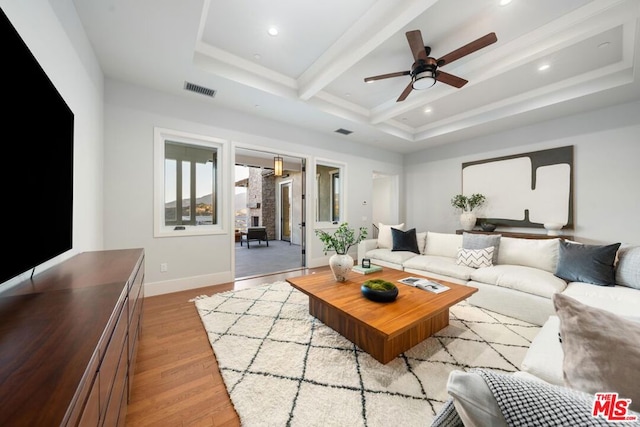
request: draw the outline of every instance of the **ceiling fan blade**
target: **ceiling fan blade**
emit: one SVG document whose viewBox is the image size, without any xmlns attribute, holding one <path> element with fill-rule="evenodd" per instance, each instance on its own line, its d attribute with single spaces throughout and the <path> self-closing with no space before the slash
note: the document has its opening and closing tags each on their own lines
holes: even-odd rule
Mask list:
<svg viewBox="0 0 640 427">
<path fill-rule="evenodd" d="M 419 59 L 426 60 L 428 55 L 427 54 L 422 36 L 420 30 L 414 30 L 406 32 L 406 36 L 411 50 L 415 61 L 418 61 Z"/>
<path fill-rule="evenodd" d="M 402 72 L 397 72 L 380 75 L 368 77 L 364 79 L 365 82 L 369 82 L 377 80 L 395 77 L 410 75 L 410 71 L 404 71 Z"/>
<path fill-rule="evenodd" d="M 495 33 L 490 33 L 459 48 L 445 55 L 437 60 L 438 66 L 443 66 L 472 53 L 487 46 L 496 42 L 497 41 L 497 37 Z"/>
<path fill-rule="evenodd" d="M 466 80 L 451 74 L 438 70 L 436 74 L 436 80 L 441 82 L 455 87 L 460 88 L 469 82 Z"/>
<path fill-rule="evenodd" d="M 413 90 L 412 83 L 414 82 L 410 82 L 404 90 L 399 97 L 396 102 L 399 102 L 404 101 L 411 92 Z"/>
</svg>

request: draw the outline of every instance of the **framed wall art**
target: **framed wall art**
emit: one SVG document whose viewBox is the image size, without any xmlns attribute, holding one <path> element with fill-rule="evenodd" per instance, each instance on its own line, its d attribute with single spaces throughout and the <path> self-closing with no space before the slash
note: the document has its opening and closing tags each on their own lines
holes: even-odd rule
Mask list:
<svg viewBox="0 0 640 427">
<path fill-rule="evenodd" d="M 462 165 L 462 180 L 463 194 L 470 195 L 474 193 L 480 193 L 486 196 L 487 202 L 477 213 L 480 222 L 488 222 L 498 225 L 514 227 L 542 227 L 546 223 L 558 223 L 569 229 L 573 229 L 573 145 L 551 149 L 464 163 Z"/>
</svg>

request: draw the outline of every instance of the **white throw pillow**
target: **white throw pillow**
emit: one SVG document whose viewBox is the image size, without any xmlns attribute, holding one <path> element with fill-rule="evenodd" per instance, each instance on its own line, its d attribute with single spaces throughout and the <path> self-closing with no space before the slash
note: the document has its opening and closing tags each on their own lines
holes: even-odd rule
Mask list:
<svg viewBox="0 0 640 427">
<path fill-rule="evenodd" d="M 476 234 L 465 232 L 463 232 L 463 243 L 462 247 L 465 249 L 481 249 L 493 246 L 494 248 L 492 264 L 497 264 L 498 262 L 499 248 L 500 244 L 501 234 L 489 235 Z"/>
<path fill-rule="evenodd" d="M 521 364 L 521 370 L 549 383 L 562 386 L 564 385 L 563 370 L 563 363 L 564 355 L 559 338 L 559 318 L 553 314 L 545 323 L 533 340 Z"/>
<path fill-rule="evenodd" d="M 498 264 L 515 265 L 519 265 L 541 269 L 555 274 L 558 261 L 559 253 L 559 239 L 535 239 L 513 238 L 503 236 L 500 241 L 500 250 L 498 256 Z"/>
<path fill-rule="evenodd" d="M 617 284 L 626 286 L 640 290 L 640 246 L 636 246 L 622 245 L 618 251 L 618 261 L 616 265 L 616 280 Z"/>
<path fill-rule="evenodd" d="M 447 386 L 447 391 L 453 398 L 454 405 L 461 420 L 465 426 L 490 426 L 495 427 L 507 425 L 501 411 L 493 394 L 482 377 L 478 373 L 455 370 L 449 374 Z"/>
<path fill-rule="evenodd" d="M 449 257 L 455 259 L 457 256 L 458 248 L 463 247 L 463 236 L 456 234 L 431 232 L 427 232 L 427 237 L 425 253 L 427 255 L 433 255 Z"/>
<path fill-rule="evenodd" d="M 391 228 L 394 228 L 400 230 L 404 230 L 404 223 L 399 224 L 395 225 L 386 225 L 382 223 L 378 223 L 378 235 L 377 244 L 378 248 L 393 249 L 393 242 Z"/>
<path fill-rule="evenodd" d="M 457 265 L 462 265 L 474 268 L 487 267 L 492 265 L 494 250 L 494 246 L 480 249 L 470 249 L 458 248 Z"/>
</svg>

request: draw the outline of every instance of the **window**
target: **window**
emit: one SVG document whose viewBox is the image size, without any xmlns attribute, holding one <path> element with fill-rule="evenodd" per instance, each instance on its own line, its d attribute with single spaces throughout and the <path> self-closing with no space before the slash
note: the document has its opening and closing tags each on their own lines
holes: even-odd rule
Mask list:
<svg viewBox="0 0 640 427">
<path fill-rule="evenodd" d="M 220 205 L 221 199 L 221 164 L 224 142 L 213 138 L 201 137 L 163 129 L 156 129 L 155 146 L 156 171 L 155 176 L 155 237 L 220 233 L 224 231 Z"/>
<path fill-rule="evenodd" d="M 326 222 L 336 224 L 340 222 L 343 215 L 342 206 L 343 196 L 342 191 L 343 185 L 342 173 L 344 166 L 329 163 L 323 164 L 318 163 L 316 166 L 316 222 Z"/>
<path fill-rule="evenodd" d="M 331 218 L 332 222 L 340 222 L 340 174 L 338 170 L 330 172 L 331 178 L 331 203 Z"/>
</svg>

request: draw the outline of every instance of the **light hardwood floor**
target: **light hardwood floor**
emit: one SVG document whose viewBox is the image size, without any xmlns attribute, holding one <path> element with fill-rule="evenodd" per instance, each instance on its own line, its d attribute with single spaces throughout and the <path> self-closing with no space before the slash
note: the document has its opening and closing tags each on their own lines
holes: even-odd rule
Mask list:
<svg viewBox="0 0 640 427">
<path fill-rule="evenodd" d="M 136 362 L 131 399 L 127 409 L 126 426 L 239 426 L 240 422 L 225 387 L 203 325 L 191 299 L 201 295 L 208 295 L 229 290 L 253 287 L 316 271 L 324 271 L 327 267 L 316 269 L 306 269 L 248 279 L 225 284 L 145 298 L 143 309 L 143 322 Z"/>
</svg>

